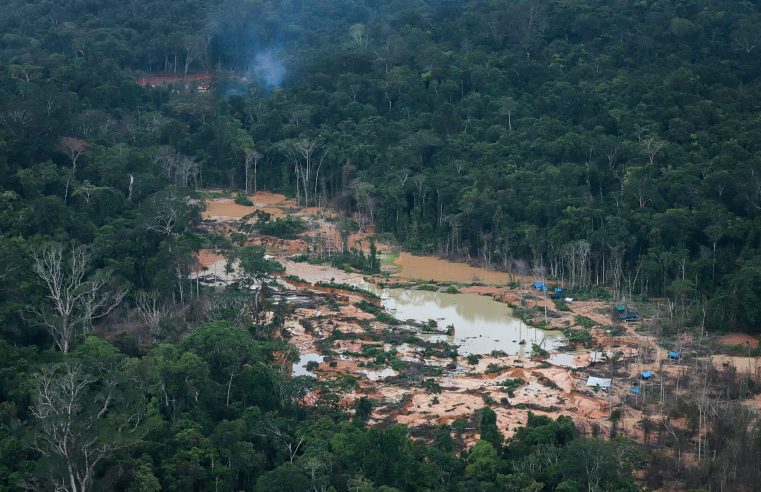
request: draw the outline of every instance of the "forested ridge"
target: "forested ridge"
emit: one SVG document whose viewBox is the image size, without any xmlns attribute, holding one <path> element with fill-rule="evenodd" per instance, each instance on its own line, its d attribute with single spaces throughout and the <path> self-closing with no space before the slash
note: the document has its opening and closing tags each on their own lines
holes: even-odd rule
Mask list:
<svg viewBox="0 0 761 492">
<path fill-rule="evenodd" d="M 756 330 L 758 326 L 760 185 L 758 173 L 759 9 L 754 2 L 431 2 L 373 5 L 358 2 L 227 2 L 211 5 L 201 2 L 22 2 L 3 19 L 4 95 L 5 187 L 19 197 L 18 208 L 42 186 L 48 201 L 67 164 L 56 146 L 61 135 L 83 138 L 92 146 L 76 179 L 125 192 L 132 172 L 138 200 L 161 186 L 153 161 L 160 145 L 194 158 L 202 180 L 177 179 L 178 184 L 242 186 L 242 148 L 251 145 L 263 156 L 258 182 L 269 189 L 300 192 L 303 202 L 336 204 L 398 238 L 409 249 L 465 258 L 508 270 L 544 269 L 549 277 L 610 286 L 619 292 L 660 296 L 705 307 L 709 325 Z M 265 53 L 264 64 L 274 64 L 281 87 L 217 82 L 217 93 L 168 99 L 166 93 L 141 91 L 133 82 L 134 73 L 189 73 L 206 70 L 239 73 L 257 81 L 258 55 Z M 313 166 L 302 169 L 297 143 L 307 144 Z M 32 185 L 23 171 L 40 165 Z"/>
<path fill-rule="evenodd" d="M 0 356 L 0 489 L 14 490 L 637 490 L 631 472 L 647 460 L 628 440 L 575 437 L 571 420 L 537 417 L 511 441 L 504 444 L 486 408 L 469 422 L 410 438 L 405 427 L 366 428 L 367 402 L 359 402 L 351 419 L 335 405 L 304 408 L 298 403 L 311 382 L 284 375 L 283 342 L 272 339 L 286 313 L 252 323 L 235 317 L 221 300 L 212 308 L 189 278 L 196 250 L 227 241 L 199 231 L 199 188 L 280 190 L 307 206 L 332 206 L 408 250 L 438 254 L 520 274 L 530 273 L 580 289 L 607 288 L 618 298 L 663 297 L 676 324 L 758 332 L 761 325 L 761 5 L 755 1 L 400 1 L 4 0 L 0 20 Z M 758 470 L 711 474 L 682 473 L 681 485 L 752 487 Z M 183 76 L 202 72 L 215 76 L 209 91 L 182 86 L 141 87 L 136 80 L 147 75 Z M 466 426 L 478 426 L 482 440 L 468 452 L 459 437 Z M 150 345 L 127 332 L 137 325 L 153 331 Z M 104 325 L 121 337 L 105 340 L 91 335 Z M 731 462 L 729 446 L 716 444 L 722 463 Z M 254 270 L 272 267 L 257 255 Z M 246 171 L 254 159 L 257 163 L 254 180 Z"/>
</svg>

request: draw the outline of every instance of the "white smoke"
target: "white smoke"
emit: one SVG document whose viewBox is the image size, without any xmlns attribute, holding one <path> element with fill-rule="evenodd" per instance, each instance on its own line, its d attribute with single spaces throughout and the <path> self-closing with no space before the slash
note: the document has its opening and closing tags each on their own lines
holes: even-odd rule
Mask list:
<svg viewBox="0 0 761 492">
<path fill-rule="evenodd" d="M 281 87 L 286 74 L 285 66 L 278 56 L 272 50 L 268 50 L 259 53 L 255 56 L 253 70 L 253 75 L 260 80 L 267 86 L 271 88 Z"/>
</svg>

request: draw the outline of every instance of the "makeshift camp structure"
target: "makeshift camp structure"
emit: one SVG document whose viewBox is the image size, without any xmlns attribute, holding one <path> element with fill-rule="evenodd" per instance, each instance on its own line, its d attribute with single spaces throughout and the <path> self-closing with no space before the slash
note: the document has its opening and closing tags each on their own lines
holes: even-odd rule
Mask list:
<svg viewBox="0 0 761 492">
<path fill-rule="evenodd" d="M 617 304 L 615 307 L 615 316 L 619 321 L 630 322 L 638 321 L 641 318 L 638 312 L 632 310 L 628 310 L 625 305 L 621 304 Z"/>
<path fill-rule="evenodd" d="M 645 380 L 649 380 L 653 378 L 654 375 L 652 371 L 646 370 L 647 371 L 642 371 L 641 375 L 641 379 Z"/>
<path fill-rule="evenodd" d="M 533 284 L 535 290 L 543 292 L 547 292 L 547 288 L 544 283 L 545 282 L 537 281 Z"/>
<path fill-rule="evenodd" d="M 608 378 L 602 378 L 591 376 L 589 376 L 587 382 L 587 386 L 594 387 L 598 387 L 602 389 L 609 389 L 612 385 L 612 380 Z"/>
<path fill-rule="evenodd" d="M 551 295 L 552 300 L 553 299 L 559 299 L 563 298 L 564 290 L 563 288 L 556 287 Z"/>
<path fill-rule="evenodd" d="M 668 359 L 673 360 L 677 360 L 681 358 L 681 354 L 679 352 L 669 351 L 668 354 Z"/>
</svg>

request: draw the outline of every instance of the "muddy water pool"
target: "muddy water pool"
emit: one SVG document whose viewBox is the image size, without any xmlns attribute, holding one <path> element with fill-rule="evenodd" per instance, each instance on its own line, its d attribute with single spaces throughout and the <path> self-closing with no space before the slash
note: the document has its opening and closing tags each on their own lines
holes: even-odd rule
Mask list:
<svg viewBox="0 0 761 492">
<path fill-rule="evenodd" d="M 531 351 L 531 343 L 537 343 L 548 351 L 562 344 L 563 336 L 561 332 L 540 330 L 528 326 L 520 320 L 512 316 L 507 306 L 488 297 L 475 294 L 451 294 L 436 292 L 401 289 L 385 289 L 381 293 L 383 307 L 397 319 L 425 322 L 431 319 L 436 321 L 439 329 L 445 330 L 448 325 L 455 326 L 455 336 L 439 335 L 423 335 L 429 339 L 444 340 L 459 345 L 458 353 L 466 355 L 471 354 L 488 354 L 495 350 L 500 350 L 510 355 L 528 356 Z"/>
<path fill-rule="evenodd" d="M 508 306 L 487 296 L 463 293 L 455 294 L 409 289 L 381 289 L 367 282 L 359 274 L 348 274 L 333 267 L 283 261 L 287 274 L 297 276 L 311 283 L 330 280 L 355 286 L 375 293 L 381 297 L 383 306 L 391 315 L 403 321 L 410 320 L 425 322 L 432 318 L 443 332 L 450 323 L 456 328 L 454 336 L 431 334 L 423 335 L 430 340 L 444 340 L 459 345 L 459 354 L 488 354 L 495 350 L 500 350 L 510 355 L 529 356 L 532 343 L 540 344 L 547 351 L 562 345 L 562 332 L 539 330 L 528 326 L 520 320 L 512 316 Z M 525 340 L 526 344 L 520 344 L 520 340 Z"/>
<path fill-rule="evenodd" d="M 395 263 L 399 270 L 395 273 L 398 277 L 418 280 L 440 282 L 461 282 L 466 283 L 477 281 L 484 283 L 505 285 L 510 279 L 509 274 L 471 266 L 465 263 L 457 262 L 452 262 L 431 256 L 417 256 L 402 251 Z"/>
</svg>

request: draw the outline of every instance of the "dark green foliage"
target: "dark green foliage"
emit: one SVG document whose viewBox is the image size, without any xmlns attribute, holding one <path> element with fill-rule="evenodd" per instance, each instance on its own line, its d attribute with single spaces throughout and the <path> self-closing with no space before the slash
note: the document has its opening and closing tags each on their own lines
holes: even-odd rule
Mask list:
<svg viewBox="0 0 761 492">
<path fill-rule="evenodd" d="M 403 427 L 365 429 L 337 410 L 341 396 L 355 387 L 355 380 L 325 381 L 319 409 L 297 405 L 314 380 L 286 377 L 275 362 L 288 347 L 269 338 L 287 314 L 278 306 L 272 326 L 255 323 L 253 338 L 241 307 L 267 299 L 211 296 L 210 289 L 189 280 L 197 249 L 239 246 L 244 284 L 253 285 L 280 268 L 238 234 L 225 241 L 201 231 L 199 187 L 245 188 L 244 151 L 254 148 L 263 155 L 256 175 L 260 189 L 285 192 L 309 206 L 331 204 L 342 212 L 340 253 L 328 259 L 343 267 L 376 274 L 380 269 L 375 242 L 366 254 L 350 242 L 352 232 L 369 229 L 408 248 L 497 265 L 519 273 L 544 265 L 549 281 L 571 287 L 581 295 L 653 295 L 669 297 L 674 325 L 705 322 L 707 328 L 758 330 L 761 325 L 761 174 L 760 65 L 758 61 L 759 11 L 758 2 L 569 2 L 319 1 L 77 1 L 5 0 L 0 17 L 0 405 L 0 490 L 53 489 L 66 465 L 60 456 L 38 453 L 45 428 L 33 414 L 43 369 L 58 382 L 70 367 L 81 384 L 72 430 L 109 445 L 86 485 L 92 490 L 405 490 L 636 490 L 631 471 L 644 461 L 630 441 L 574 438 L 571 420 L 534 417 L 503 446 L 492 415 L 484 409 L 478 420 L 483 439 L 460 459 L 467 421 L 433 430 L 429 440 L 411 440 Z M 92 257 L 86 275 L 108 268 L 116 285 L 130 289 L 129 299 L 93 327 L 115 339 L 115 344 L 82 335 L 69 355 L 50 350 L 51 336 L 28 315 L 48 298 L 32 267 L 30 251 L 51 240 L 67 248 L 86 246 Z M 755 418 L 734 411 L 705 436 L 714 461 L 683 481 L 696 488 L 750 490 L 759 483 Z M 176 79 L 171 86 L 140 87 L 141 75 L 182 75 L 215 71 L 209 91 L 197 92 Z M 167 313 L 154 337 L 140 322 L 132 300 L 141 292 L 158 292 L 157 311 Z M 284 64 L 284 84 L 274 90 L 250 68 L 262 51 Z M 259 216 L 259 232 L 290 238 L 305 229 L 298 219 Z M 304 157 L 286 150 L 295 142 L 314 142 L 308 177 Z M 428 345 L 424 354 L 455 355 L 451 347 Z M 392 354 L 376 353 L 376 364 L 399 364 Z M 368 414 L 367 402 L 357 403 L 357 420 Z M 391 324 L 373 304 L 361 306 Z"/>
<path fill-rule="evenodd" d="M 265 249 L 260 246 L 244 246 L 237 251 L 236 255 L 239 261 L 241 274 L 244 284 L 249 285 L 253 285 L 256 281 L 266 277 L 271 273 L 283 270 L 283 267 L 278 263 L 266 258 Z"/>
<path fill-rule="evenodd" d="M 427 392 L 432 393 L 441 393 L 442 389 L 440 385 L 433 379 L 432 378 L 428 378 L 423 381 L 423 386 L 426 390 Z"/>
<path fill-rule="evenodd" d="M 576 315 L 574 319 L 575 319 L 576 324 L 580 325 L 586 330 L 593 328 L 593 327 L 597 326 L 597 323 L 591 319 L 585 316 L 581 315 Z"/>
<path fill-rule="evenodd" d="M 539 345 L 535 343 L 532 343 L 532 350 L 531 352 L 533 357 L 540 356 L 544 356 L 548 355 L 548 352 Z"/>
<path fill-rule="evenodd" d="M 251 206 L 254 204 L 253 203 L 245 194 L 241 193 L 237 193 L 234 200 L 236 204 L 237 204 L 245 206 Z"/>
<path fill-rule="evenodd" d="M 372 273 L 376 273 L 380 271 L 380 261 L 378 255 L 377 248 L 373 239 L 371 239 L 369 247 L 368 260 L 368 270 Z"/>
<path fill-rule="evenodd" d="M 361 397 L 355 401 L 354 410 L 355 408 L 355 417 L 356 421 L 362 423 L 366 423 L 370 416 L 372 411 L 373 406 L 373 402 L 366 397 Z"/>
<path fill-rule="evenodd" d="M 488 442 L 497 450 L 501 449 L 503 437 L 497 426 L 496 413 L 488 407 L 485 407 L 478 411 L 479 415 L 479 431 L 481 440 Z"/>
<path fill-rule="evenodd" d="M 266 235 L 289 239 L 297 237 L 299 234 L 305 230 L 305 226 L 302 220 L 287 215 L 286 217 L 257 223 L 257 228 L 261 234 Z"/>
<path fill-rule="evenodd" d="M 364 300 L 357 303 L 356 302 L 356 306 L 364 311 L 368 312 L 375 315 L 377 320 L 383 323 L 391 325 L 397 325 L 401 323 L 401 322 L 392 316 L 387 314 L 383 309 L 370 302 Z"/>
<path fill-rule="evenodd" d="M 292 463 L 284 463 L 275 469 L 266 473 L 257 481 L 256 488 L 256 492 L 301 492 L 310 488 L 310 482 L 304 471 L 304 469 Z"/>
<path fill-rule="evenodd" d="M 514 396 L 514 392 L 517 388 L 526 382 L 519 378 L 515 378 L 513 379 L 508 379 L 504 380 L 501 384 L 507 391 L 509 396 L 512 397 Z"/>
<path fill-rule="evenodd" d="M 577 330 L 579 329 L 566 329 L 562 331 L 566 337 L 571 344 L 579 343 L 585 346 L 589 346 L 592 341 L 592 337 L 589 331 L 585 329 Z"/>
</svg>

